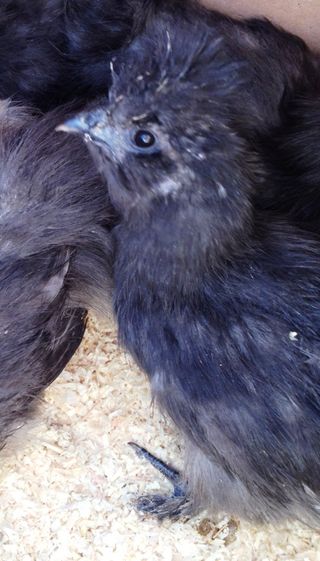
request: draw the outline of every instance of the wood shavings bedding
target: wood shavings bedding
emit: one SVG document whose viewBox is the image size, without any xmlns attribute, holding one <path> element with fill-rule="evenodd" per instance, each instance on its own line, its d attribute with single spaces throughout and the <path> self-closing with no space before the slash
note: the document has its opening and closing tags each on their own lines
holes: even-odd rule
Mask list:
<svg viewBox="0 0 320 561">
<path fill-rule="evenodd" d="M 133 510 L 131 501 L 136 493 L 166 490 L 167 484 L 153 468 L 138 459 L 127 444 L 128 440 L 134 440 L 177 467 L 181 466 L 182 453 L 179 439 L 170 423 L 151 408 L 149 388 L 145 377 L 118 348 L 114 326 L 91 321 L 85 340 L 75 357 L 61 376 L 46 392 L 35 419 L 15 434 L 6 448 L 2 451 L 0 487 L 1 503 L 0 526 L 0 557 L 1 561 L 156 561 L 320 561 L 320 534 L 297 523 L 273 527 L 255 527 L 226 518 L 213 521 L 204 514 L 185 523 L 165 521 L 161 524 L 151 518 L 144 519 Z"/>
</svg>

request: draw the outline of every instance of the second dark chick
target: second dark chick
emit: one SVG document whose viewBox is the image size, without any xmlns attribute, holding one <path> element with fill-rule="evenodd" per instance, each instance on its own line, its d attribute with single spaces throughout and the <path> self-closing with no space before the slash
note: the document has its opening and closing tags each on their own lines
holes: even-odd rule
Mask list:
<svg viewBox="0 0 320 561">
<path fill-rule="evenodd" d="M 68 114 L 64 108 L 43 117 L 33 115 L 28 109 L 16 106 L 8 100 L 1 100 L 0 105 L 0 383 L 0 448 L 11 432 L 20 425 L 35 406 L 41 393 L 61 372 L 79 346 L 85 329 L 87 309 L 101 309 L 101 301 L 111 289 L 111 277 L 112 247 L 108 230 L 111 219 L 104 183 L 98 175 L 80 139 L 64 139 L 53 128 Z"/>
<path fill-rule="evenodd" d="M 261 521 L 294 517 L 319 527 L 320 520 L 320 360 L 320 242 L 311 234 L 290 225 L 285 215 L 281 218 L 271 212 L 257 210 L 252 202 L 257 190 L 268 189 L 263 162 L 246 136 L 246 131 L 258 128 L 259 100 L 255 93 L 250 107 L 250 68 L 231 59 L 222 41 L 214 41 L 210 30 L 195 26 L 176 29 L 175 23 L 157 21 L 156 27 L 127 51 L 110 93 L 110 103 L 103 102 L 67 123 L 64 128 L 84 133 L 100 171 L 107 177 L 110 199 L 121 215 L 120 223 L 114 230 L 116 248 L 114 305 L 121 341 L 149 376 L 153 395 L 163 411 L 171 417 L 184 436 L 187 451 L 184 475 L 186 494 L 151 503 L 151 510 L 161 516 L 193 512 L 206 507 Z M 270 119 L 276 118 L 277 104 Z"/>
</svg>

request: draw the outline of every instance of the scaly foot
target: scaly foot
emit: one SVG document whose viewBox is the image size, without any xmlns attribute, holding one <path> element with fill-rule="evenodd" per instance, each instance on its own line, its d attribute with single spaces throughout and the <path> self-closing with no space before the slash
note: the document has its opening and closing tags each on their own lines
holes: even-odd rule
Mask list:
<svg viewBox="0 0 320 561">
<path fill-rule="evenodd" d="M 158 519 L 171 518 L 176 519 L 180 517 L 189 515 L 192 511 L 191 504 L 187 492 L 186 485 L 182 480 L 179 472 L 165 463 L 161 460 L 153 455 L 144 448 L 133 442 L 127 443 L 132 447 L 138 456 L 144 458 L 154 467 L 168 479 L 173 486 L 173 493 L 170 495 L 152 495 L 154 494 L 140 496 L 136 501 L 135 505 L 138 511 L 155 515 Z"/>
</svg>

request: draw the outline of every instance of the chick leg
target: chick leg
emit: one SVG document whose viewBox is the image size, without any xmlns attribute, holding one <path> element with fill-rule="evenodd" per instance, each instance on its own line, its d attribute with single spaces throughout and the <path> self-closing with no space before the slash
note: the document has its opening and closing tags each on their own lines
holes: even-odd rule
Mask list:
<svg viewBox="0 0 320 561">
<path fill-rule="evenodd" d="M 138 497 L 135 503 L 136 509 L 140 512 L 152 514 L 159 519 L 170 518 L 176 519 L 182 516 L 186 516 L 192 513 L 192 506 L 187 491 L 187 486 L 183 481 L 179 472 L 162 461 L 150 453 L 144 448 L 133 442 L 127 443 L 132 447 L 138 456 L 146 460 L 169 480 L 173 487 L 173 493 L 170 495 L 145 495 Z"/>
</svg>

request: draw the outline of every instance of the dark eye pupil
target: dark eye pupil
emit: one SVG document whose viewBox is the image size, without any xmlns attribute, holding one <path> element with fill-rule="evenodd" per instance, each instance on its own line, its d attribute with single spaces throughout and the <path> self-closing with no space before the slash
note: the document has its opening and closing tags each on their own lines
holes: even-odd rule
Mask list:
<svg viewBox="0 0 320 561">
<path fill-rule="evenodd" d="M 144 130 L 141 130 L 137 131 L 134 137 L 135 144 L 140 148 L 148 148 L 154 145 L 155 141 L 155 138 L 153 134 L 148 131 Z"/>
</svg>

